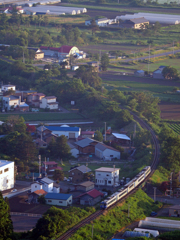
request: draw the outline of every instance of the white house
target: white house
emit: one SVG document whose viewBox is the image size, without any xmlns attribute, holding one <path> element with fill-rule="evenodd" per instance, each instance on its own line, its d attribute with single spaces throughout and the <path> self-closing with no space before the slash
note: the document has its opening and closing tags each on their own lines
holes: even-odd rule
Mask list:
<svg viewBox="0 0 180 240">
<path fill-rule="evenodd" d="M 106 159 L 108 160 L 112 160 L 110 159 L 114 158 L 120 159 L 120 151 L 117 150 L 112 147 L 106 145 L 102 143 L 99 143 L 95 145 L 95 154 L 98 158 L 106 160 Z"/>
<path fill-rule="evenodd" d="M 14 162 L 9 161 L 5 160 L 0 160 L 0 191 L 3 191 L 9 189 L 14 188 Z"/>
<path fill-rule="evenodd" d="M 46 177 L 45 177 L 41 179 L 40 179 L 35 182 L 31 183 L 31 192 L 36 192 L 34 191 L 43 189 L 44 191 L 54 193 L 52 192 L 56 193 L 59 192 L 59 189 L 56 188 L 58 187 L 54 185 L 54 181 Z"/>
<path fill-rule="evenodd" d="M 49 96 L 42 98 L 40 105 L 40 108 L 44 108 L 42 109 L 49 108 L 51 110 L 59 109 L 58 108 L 58 102 L 56 102 L 56 97 L 54 96 Z"/>
<path fill-rule="evenodd" d="M 100 27 L 104 27 L 114 23 L 116 23 L 116 19 L 100 18 L 102 19 L 99 19 L 95 20 L 96 24 Z M 86 20 L 85 22 L 86 27 L 87 26 L 91 25 L 92 19 L 90 20 Z"/>
<path fill-rule="evenodd" d="M 5 110 L 9 110 L 13 108 L 13 109 L 20 105 L 21 101 L 21 96 L 6 95 L 8 96 L 3 96 L 3 107 Z"/>
<path fill-rule="evenodd" d="M 60 126 L 47 126 L 46 128 L 50 130 L 51 132 L 52 130 L 52 133 L 58 136 L 64 135 L 65 136 L 69 139 L 70 138 L 77 138 L 79 137 L 81 132 L 81 128 L 77 127 L 70 127 L 67 125 L 61 125 L 63 126 L 58 127 Z"/>
<path fill-rule="evenodd" d="M 5 92 L 11 90 L 15 91 L 16 90 L 16 86 L 14 85 L 3 85 L 1 88 L 3 92 Z"/>
<path fill-rule="evenodd" d="M 72 195 L 70 194 L 54 193 L 49 193 L 45 196 L 46 202 L 47 204 L 51 205 L 66 206 L 71 205 L 72 203 Z"/>
<path fill-rule="evenodd" d="M 102 167 L 100 168 L 95 170 L 95 184 L 98 185 L 111 186 L 115 185 L 119 183 L 119 168 L 112 168 Z"/>
<path fill-rule="evenodd" d="M 70 146 L 71 151 L 70 151 L 73 157 L 77 158 L 79 153 L 79 151 L 75 146 L 68 142 L 69 148 Z"/>
</svg>

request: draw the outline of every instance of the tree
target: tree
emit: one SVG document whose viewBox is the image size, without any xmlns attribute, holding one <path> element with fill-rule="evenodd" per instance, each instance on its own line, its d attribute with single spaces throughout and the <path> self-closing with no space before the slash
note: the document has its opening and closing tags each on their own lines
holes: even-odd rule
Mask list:
<svg viewBox="0 0 180 240">
<path fill-rule="evenodd" d="M 100 30 L 99 27 L 96 22 L 94 18 L 91 22 L 90 28 L 91 28 L 92 34 L 93 36 L 95 32 Z"/>
<path fill-rule="evenodd" d="M 178 73 L 177 69 L 174 68 L 170 66 L 168 66 L 164 68 L 162 72 L 162 74 L 164 77 L 164 78 L 172 80 L 173 79 L 178 79 L 179 74 Z"/>
<path fill-rule="evenodd" d="M 13 230 L 13 226 L 10 216 L 10 210 L 9 205 L 7 201 L 7 197 L 4 201 L 2 193 L 0 191 L 0 239 L 5 239 L 9 240 L 7 239 L 12 239 Z"/>
<path fill-rule="evenodd" d="M 109 63 L 109 58 L 107 54 L 103 54 L 101 58 L 101 66 L 103 71 L 106 71 L 108 67 Z"/>
<path fill-rule="evenodd" d="M 67 138 L 63 135 L 59 137 L 57 137 L 56 141 L 52 139 L 52 140 L 49 145 L 48 148 L 48 149 L 50 152 L 50 154 L 56 158 L 60 159 L 63 158 L 69 158 L 71 156 L 69 144 L 68 146 L 67 142 Z"/>
<path fill-rule="evenodd" d="M 46 204 L 46 200 L 44 195 L 40 195 L 38 198 L 38 202 L 41 204 Z"/>
<path fill-rule="evenodd" d="M 54 180 L 63 181 L 64 179 L 64 172 L 62 170 L 58 169 L 57 168 L 54 172 L 53 177 Z"/>
<path fill-rule="evenodd" d="M 95 133 L 94 138 L 94 139 L 98 141 L 103 142 L 103 136 L 101 132 L 97 130 Z"/>
</svg>

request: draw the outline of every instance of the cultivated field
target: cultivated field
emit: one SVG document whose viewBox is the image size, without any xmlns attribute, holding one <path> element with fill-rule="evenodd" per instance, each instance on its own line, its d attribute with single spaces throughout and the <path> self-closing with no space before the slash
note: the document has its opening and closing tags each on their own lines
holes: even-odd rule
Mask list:
<svg viewBox="0 0 180 240">
<path fill-rule="evenodd" d="M 163 103 L 159 105 L 160 107 L 161 113 L 161 117 L 162 119 L 175 120 L 179 121 L 180 119 L 180 104 L 173 104 Z"/>
</svg>

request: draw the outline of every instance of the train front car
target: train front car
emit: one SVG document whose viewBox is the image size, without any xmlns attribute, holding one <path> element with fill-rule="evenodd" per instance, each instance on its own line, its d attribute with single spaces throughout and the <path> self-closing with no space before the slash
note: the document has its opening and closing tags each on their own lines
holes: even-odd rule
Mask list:
<svg viewBox="0 0 180 240">
<path fill-rule="evenodd" d="M 100 209 L 105 210 L 107 207 L 105 202 L 103 200 L 100 205 Z"/>
</svg>

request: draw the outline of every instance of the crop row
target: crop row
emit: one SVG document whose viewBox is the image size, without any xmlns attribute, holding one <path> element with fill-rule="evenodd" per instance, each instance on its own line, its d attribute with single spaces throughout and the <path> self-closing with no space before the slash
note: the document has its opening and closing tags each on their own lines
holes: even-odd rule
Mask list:
<svg viewBox="0 0 180 240">
<path fill-rule="evenodd" d="M 180 133 L 180 124 L 168 124 L 168 125 L 173 131 L 179 135 Z"/>
</svg>

